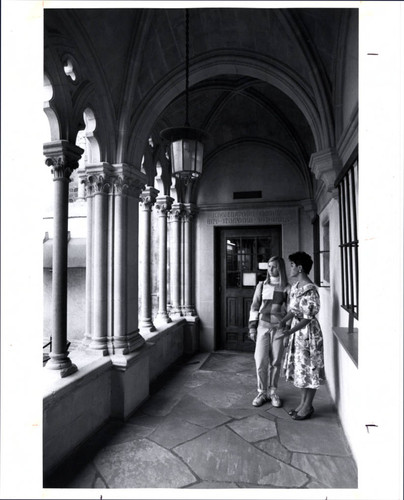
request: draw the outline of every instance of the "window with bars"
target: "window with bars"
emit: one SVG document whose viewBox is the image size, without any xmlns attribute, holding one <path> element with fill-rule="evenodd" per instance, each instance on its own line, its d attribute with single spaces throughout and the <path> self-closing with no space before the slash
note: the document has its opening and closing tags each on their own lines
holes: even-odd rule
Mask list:
<svg viewBox="0 0 404 500">
<path fill-rule="evenodd" d="M 358 169 L 358 161 L 357 159 L 342 172 L 337 180 L 336 185 L 339 195 L 340 225 L 340 248 L 341 270 L 342 296 L 342 302 L 341 307 L 349 313 L 349 324 L 348 328 L 349 332 L 353 332 L 353 325 L 354 319 L 359 319 L 358 260 L 358 247 L 357 216 Z"/>
<path fill-rule="evenodd" d="M 314 280 L 318 287 L 330 288 L 330 247 L 329 224 L 329 220 L 327 219 L 322 222 L 320 227 L 320 220 L 317 214 L 313 222 L 314 246 Z"/>
</svg>

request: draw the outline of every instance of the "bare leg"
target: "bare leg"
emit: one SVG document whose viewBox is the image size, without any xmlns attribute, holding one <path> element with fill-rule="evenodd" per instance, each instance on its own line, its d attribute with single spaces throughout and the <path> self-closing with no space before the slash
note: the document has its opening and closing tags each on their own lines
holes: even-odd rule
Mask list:
<svg viewBox="0 0 404 500">
<path fill-rule="evenodd" d="M 305 392 L 305 396 L 303 402 L 303 404 L 299 405 L 299 409 L 297 410 L 297 414 L 300 416 L 306 416 L 311 411 L 312 405 L 313 400 L 316 393 L 316 389 L 306 388 L 308 389 L 303 389 Z"/>
<path fill-rule="evenodd" d="M 306 398 L 307 397 L 306 394 L 307 389 L 303 388 L 301 390 L 301 399 L 299 404 L 295 410 L 297 412 L 299 412 L 304 406 Z"/>
</svg>

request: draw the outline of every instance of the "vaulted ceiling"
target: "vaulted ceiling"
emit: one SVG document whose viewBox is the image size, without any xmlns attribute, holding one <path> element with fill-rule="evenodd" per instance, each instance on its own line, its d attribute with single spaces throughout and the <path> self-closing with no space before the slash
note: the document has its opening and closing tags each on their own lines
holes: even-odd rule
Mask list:
<svg viewBox="0 0 404 500">
<path fill-rule="evenodd" d="M 336 140 L 335 125 L 338 121 L 338 71 L 350 16 L 357 16 L 356 9 L 331 9 L 191 8 L 189 29 L 190 81 L 189 117 L 191 126 L 206 130 L 210 136 L 204 148 L 206 167 L 224 149 L 240 143 L 263 144 L 288 156 L 301 172 L 310 191 L 314 180 L 308 168 L 311 154 L 335 146 Z M 139 164 L 150 136 L 158 143 L 160 130 L 173 126 L 183 126 L 185 118 L 185 11 L 181 9 L 45 9 L 45 71 L 49 76 L 57 94 L 58 83 L 52 75 L 61 71 L 56 68 L 70 56 L 78 76 L 75 82 L 67 82 L 60 76 L 59 85 L 69 89 L 73 107 L 77 112 L 87 99 L 96 116 L 103 161 Z M 75 133 L 71 120 L 65 127 Z M 68 106 L 65 102 L 58 107 Z"/>
</svg>

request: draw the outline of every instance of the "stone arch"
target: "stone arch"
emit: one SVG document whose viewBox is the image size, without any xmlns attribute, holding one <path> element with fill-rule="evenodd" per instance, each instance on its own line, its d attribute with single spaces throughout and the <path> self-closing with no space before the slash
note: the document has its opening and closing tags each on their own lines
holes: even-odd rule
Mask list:
<svg viewBox="0 0 404 500">
<path fill-rule="evenodd" d="M 320 114 L 316 106 L 314 97 L 307 83 L 295 72 L 290 68 L 267 57 L 257 55 L 253 59 L 250 54 L 242 54 L 225 51 L 219 51 L 206 58 L 200 59 L 192 64 L 190 71 L 190 86 L 209 78 L 225 74 L 234 75 L 234 74 L 247 76 L 264 81 L 276 87 L 289 96 L 303 113 L 312 131 L 317 151 L 328 147 L 328 133 L 323 128 Z M 138 164 L 143 153 L 144 144 L 155 120 L 170 102 L 183 91 L 183 72 L 180 68 L 163 83 L 153 89 L 153 95 L 146 99 L 147 103 L 133 119 L 133 130 L 129 140 L 128 157 L 133 159 L 134 163 Z"/>
<path fill-rule="evenodd" d="M 44 75 L 44 100 L 43 109 L 47 119 L 49 130 L 46 131 L 46 140 L 53 141 L 60 139 L 60 127 L 59 120 L 55 111 L 52 107 L 51 102 L 53 98 L 54 93 L 53 86 L 49 77 L 48 77 L 46 73 Z"/>
</svg>

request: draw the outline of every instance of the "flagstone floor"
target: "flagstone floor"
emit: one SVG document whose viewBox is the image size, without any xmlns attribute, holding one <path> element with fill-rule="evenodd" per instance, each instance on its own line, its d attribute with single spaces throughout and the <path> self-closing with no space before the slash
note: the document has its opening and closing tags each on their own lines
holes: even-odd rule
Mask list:
<svg viewBox="0 0 404 500">
<path fill-rule="evenodd" d="M 44 488 L 198 488 L 202 489 L 247 488 L 357 488 L 357 468 L 326 386 L 322 386 L 317 392 L 314 402 L 315 412 L 310 420 L 293 421 L 286 411 L 297 406 L 299 399 L 299 390 L 281 379 L 278 391 L 284 402 L 283 408 L 274 408 L 269 402 L 256 409 L 251 403 L 256 394 L 256 381 L 253 354 L 220 350 L 220 352 L 197 354 L 182 365 L 177 365 L 153 385 L 150 398 L 125 422 L 112 421 L 100 431 L 50 477 L 44 481 Z"/>
</svg>

